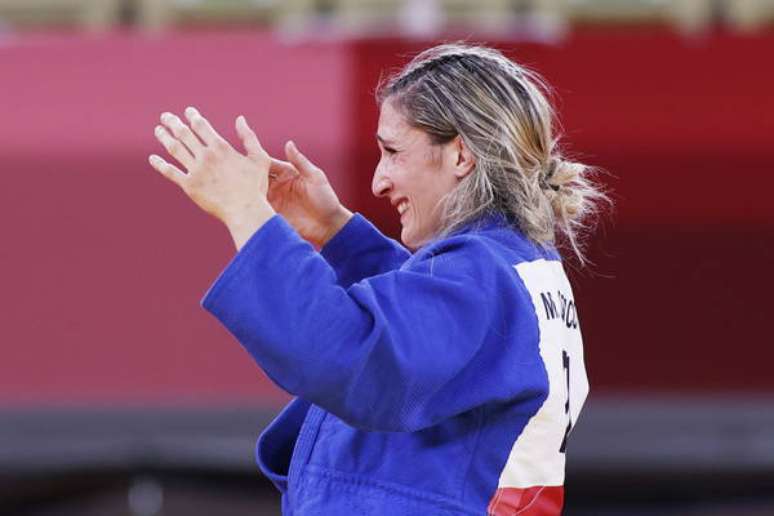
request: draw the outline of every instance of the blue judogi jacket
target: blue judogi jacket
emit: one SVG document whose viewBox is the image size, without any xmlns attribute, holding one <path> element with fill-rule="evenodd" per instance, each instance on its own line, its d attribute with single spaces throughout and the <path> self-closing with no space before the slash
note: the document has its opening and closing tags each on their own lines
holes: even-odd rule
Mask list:
<svg viewBox="0 0 774 516">
<path fill-rule="evenodd" d="M 273 217 L 248 240 L 204 296 L 202 306 L 220 320 L 278 386 L 296 397 L 259 437 L 256 449 L 259 468 L 282 493 L 283 515 L 371 515 L 504 514 L 527 505 L 544 508 L 530 514 L 556 514 L 560 511 L 564 464 L 564 441 L 585 397 L 582 355 L 576 361 L 571 382 L 570 366 L 553 366 L 562 351 L 578 358 L 580 338 L 572 298 L 556 252 L 534 245 L 499 216 L 488 217 L 455 234 L 428 244 L 412 255 L 358 214 L 318 253 L 279 216 Z M 568 335 L 545 342 L 542 334 Z M 581 379 L 574 397 L 567 391 Z"/>
</svg>

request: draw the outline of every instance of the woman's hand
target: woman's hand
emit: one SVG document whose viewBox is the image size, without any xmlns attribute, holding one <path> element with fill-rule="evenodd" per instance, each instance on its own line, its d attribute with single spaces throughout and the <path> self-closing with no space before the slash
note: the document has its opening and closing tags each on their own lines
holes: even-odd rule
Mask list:
<svg viewBox="0 0 774 516">
<path fill-rule="evenodd" d="M 301 153 L 293 142 L 288 142 L 284 148 L 288 162 L 273 159 L 270 170 L 271 180 L 269 184 L 268 199 L 274 210 L 285 218 L 303 238 L 319 248 L 326 244 L 345 224 L 353 214 L 342 205 L 324 173 Z"/>
<path fill-rule="evenodd" d="M 163 175 L 175 183 L 202 209 L 222 221 L 230 230 L 239 250 L 249 237 L 275 213 L 266 199 L 271 161 L 243 116 L 236 119 L 236 129 L 245 147 L 246 155 L 239 152 L 217 133 L 206 119 L 194 108 L 189 107 L 184 111 L 190 127 L 174 114 L 166 113 L 161 115 L 161 125 L 156 127 L 155 134 L 169 154 L 185 168 L 185 172 L 174 165 L 155 155 L 149 157 L 150 164 Z"/>
</svg>

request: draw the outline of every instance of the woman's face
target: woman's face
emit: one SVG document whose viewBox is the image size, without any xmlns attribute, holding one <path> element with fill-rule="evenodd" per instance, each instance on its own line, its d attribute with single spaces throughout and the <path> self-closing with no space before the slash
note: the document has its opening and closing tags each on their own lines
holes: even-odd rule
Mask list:
<svg viewBox="0 0 774 516">
<path fill-rule="evenodd" d="M 381 154 L 372 182 L 372 193 L 378 197 L 387 197 L 399 214 L 402 227 L 401 240 L 408 248 L 415 250 L 433 238 L 440 231 L 441 219 L 441 199 L 455 188 L 461 178 L 459 174 L 459 138 L 443 145 L 433 145 L 427 133 L 409 125 L 402 114 L 397 110 L 388 98 L 382 103 L 377 132 L 377 141 Z"/>
</svg>

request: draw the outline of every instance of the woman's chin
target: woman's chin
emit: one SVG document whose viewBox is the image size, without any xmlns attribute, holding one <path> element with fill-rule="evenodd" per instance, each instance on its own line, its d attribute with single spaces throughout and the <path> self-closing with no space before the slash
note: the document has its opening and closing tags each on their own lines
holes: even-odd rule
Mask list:
<svg viewBox="0 0 774 516">
<path fill-rule="evenodd" d="M 411 250 L 411 251 L 415 251 L 427 243 L 428 239 L 416 234 L 417 233 L 413 232 L 408 228 L 404 226 L 401 231 L 401 240 L 404 246 Z"/>
<path fill-rule="evenodd" d="M 401 240 L 404 246 L 411 250 L 411 251 L 415 251 L 419 246 L 417 245 L 413 235 L 409 229 L 404 226 L 401 231 Z"/>
</svg>

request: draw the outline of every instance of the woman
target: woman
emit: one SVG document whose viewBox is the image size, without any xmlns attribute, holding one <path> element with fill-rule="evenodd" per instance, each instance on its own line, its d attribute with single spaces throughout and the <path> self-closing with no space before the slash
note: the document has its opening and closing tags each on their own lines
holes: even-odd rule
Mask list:
<svg viewBox="0 0 774 516">
<path fill-rule="evenodd" d="M 227 224 L 239 252 L 201 301 L 237 338 L 278 386 L 297 396 L 259 438 L 256 455 L 261 469 L 281 491 L 284 514 L 559 514 L 562 506 L 565 442 L 588 392 L 580 332 L 572 292 L 555 247 L 555 231 L 580 258 L 577 234 L 600 194 L 584 176 L 586 167 L 563 159 L 553 131 L 553 113 L 536 76 L 491 49 L 445 44 L 423 52 L 379 89 L 380 114 L 377 141 L 382 154 L 371 185 L 374 195 L 388 199 L 401 217 L 401 239 L 413 254 L 341 205 L 323 174 L 290 143 L 286 147 L 288 163 L 271 159 L 241 116 L 235 123 L 247 155 L 232 149 L 193 107 L 185 111 L 189 125 L 167 112 L 155 135 L 186 172 L 156 156 L 149 158 L 155 169 L 178 184 L 199 206 Z"/>
</svg>

